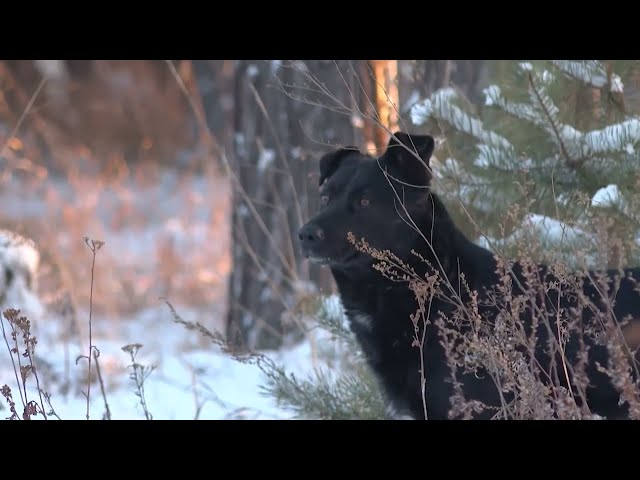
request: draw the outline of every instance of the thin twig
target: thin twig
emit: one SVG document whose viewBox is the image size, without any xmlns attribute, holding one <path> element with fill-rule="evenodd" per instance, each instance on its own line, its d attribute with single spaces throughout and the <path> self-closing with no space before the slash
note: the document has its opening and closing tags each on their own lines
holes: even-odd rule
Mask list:
<svg viewBox="0 0 640 480">
<path fill-rule="evenodd" d="M 89 353 L 86 357 L 88 361 L 88 375 L 87 382 L 86 405 L 86 419 L 89 420 L 90 416 L 90 401 L 91 379 L 91 359 L 94 348 L 92 341 L 92 313 L 94 280 L 95 260 L 97 251 L 104 245 L 104 241 L 90 240 L 87 236 L 84 239 L 87 245 L 92 252 L 91 282 L 90 287 L 89 323 Z"/>
<path fill-rule="evenodd" d="M 96 347 L 93 352 L 97 375 L 101 389 L 102 396 L 105 404 L 106 416 L 108 420 L 112 420 L 109 405 L 107 399 L 106 392 L 103 379 L 99 365 L 98 359 L 99 351 Z"/>
<path fill-rule="evenodd" d="M 33 106 L 40 92 L 44 86 L 48 78 L 43 77 L 18 120 L 14 128 L 0 149 L 0 156 L 4 153 L 5 148 L 6 148 L 10 141 L 16 134 L 23 122 L 29 112 Z"/>
<path fill-rule="evenodd" d="M 21 387 L 20 388 L 21 383 L 19 379 L 18 372 L 12 352 L 12 350 L 9 344 L 6 334 L 4 323 L 0 317 L 0 325 L 2 328 L 3 336 L 12 362 L 14 374 L 20 395 L 23 406 L 23 409 L 26 405 L 26 402 L 24 396 L 23 398 Z M 7 316 L 6 312 L 4 312 L 4 316 L 9 320 Z"/>
<path fill-rule="evenodd" d="M 44 409 L 44 403 L 42 395 L 42 390 L 40 386 L 39 378 L 37 369 L 35 365 L 34 359 L 31 353 L 31 336 L 30 331 L 26 331 L 26 337 L 25 341 L 27 354 L 29 359 L 32 371 L 36 381 L 36 386 L 39 394 L 41 411 L 45 420 L 48 420 L 47 416 Z"/>
</svg>

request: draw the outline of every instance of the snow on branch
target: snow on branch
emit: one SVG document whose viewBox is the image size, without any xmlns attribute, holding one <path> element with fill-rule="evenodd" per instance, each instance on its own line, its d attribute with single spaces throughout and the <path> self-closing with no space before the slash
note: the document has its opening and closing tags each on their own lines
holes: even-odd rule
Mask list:
<svg viewBox="0 0 640 480">
<path fill-rule="evenodd" d="M 502 238 L 479 238 L 478 240 L 481 245 L 491 249 L 493 244 L 493 246 L 500 247 L 517 244 L 519 241 L 534 238 L 546 245 L 558 245 L 564 243 L 578 245 L 589 241 L 590 237 L 588 233 L 580 228 L 570 225 L 558 219 L 538 213 L 530 213 L 525 215 L 520 226 L 512 232 L 509 236 Z"/>
<path fill-rule="evenodd" d="M 477 148 L 479 152 L 478 156 L 474 159 L 473 164 L 478 167 L 484 168 L 493 167 L 509 170 L 515 167 L 519 169 L 531 169 L 534 165 L 532 158 L 522 158 L 514 156 L 513 150 L 495 147 L 485 144 L 478 144 Z"/>
<path fill-rule="evenodd" d="M 584 156 L 588 156 L 599 153 L 616 153 L 633 151 L 633 145 L 638 143 L 640 139 L 640 117 L 634 117 L 620 123 L 610 125 L 600 130 L 595 130 L 585 134 L 582 138 L 582 147 Z"/>
<path fill-rule="evenodd" d="M 571 147 L 572 151 L 577 151 L 582 158 L 590 158 L 598 155 L 625 152 L 631 156 L 635 151 L 634 145 L 636 145 L 640 139 L 640 117 L 634 117 L 619 123 L 607 126 L 605 128 L 584 133 L 568 125 L 563 125 L 561 131 L 561 135 L 564 142 Z"/>
<path fill-rule="evenodd" d="M 484 129 L 482 121 L 473 117 L 455 105 L 453 101 L 457 96 L 455 92 L 452 88 L 444 88 L 436 91 L 427 99 L 413 106 L 411 110 L 411 114 L 412 122 L 416 125 L 421 125 L 427 122 L 431 118 L 442 120 L 446 122 L 459 131 L 463 132 L 489 145 L 507 150 L 508 149 L 513 150 L 513 146 L 505 138 Z"/>
<path fill-rule="evenodd" d="M 604 88 L 608 83 L 608 76 L 605 68 L 600 61 L 595 60 L 587 61 L 559 60 L 552 60 L 552 63 L 566 75 L 579 80 L 587 84 L 596 88 Z M 621 79 L 617 74 L 612 74 L 610 89 L 613 92 L 623 93 L 623 85 Z"/>
<path fill-rule="evenodd" d="M 552 133 L 555 133 L 556 128 L 560 123 L 558 118 L 560 111 L 556 104 L 547 93 L 547 89 L 554 77 L 546 70 L 541 73 L 535 72 L 531 72 L 530 77 L 530 88 L 529 92 L 532 103 L 538 107 L 536 111 L 543 126 Z"/>
<path fill-rule="evenodd" d="M 538 112 L 529 104 L 510 102 L 503 97 L 500 87 L 496 85 L 492 85 L 482 91 L 485 95 L 485 106 L 495 106 L 500 108 L 508 114 L 520 119 L 528 121 L 539 125 L 544 126 L 545 122 Z"/>
<path fill-rule="evenodd" d="M 600 189 L 596 192 L 592 198 L 591 203 L 592 206 L 602 206 L 600 207 L 612 206 L 616 204 L 620 201 L 621 197 L 621 192 L 617 185 L 613 184 L 610 184 Z"/>
</svg>

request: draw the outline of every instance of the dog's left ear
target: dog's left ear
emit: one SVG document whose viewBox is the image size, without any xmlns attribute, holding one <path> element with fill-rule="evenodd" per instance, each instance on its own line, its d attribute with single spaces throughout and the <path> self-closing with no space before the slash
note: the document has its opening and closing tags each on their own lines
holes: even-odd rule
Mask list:
<svg viewBox="0 0 640 480">
<path fill-rule="evenodd" d="M 435 146 L 434 138 L 428 135 L 412 135 L 402 132 L 397 132 L 390 138 L 387 149 L 381 158 L 386 165 L 395 167 L 400 173 L 404 179 L 409 183 L 420 185 L 427 185 L 432 177 L 429 165 L 429 162 Z"/>
<path fill-rule="evenodd" d="M 326 154 L 322 156 L 319 163 L 320 171 L 319 186 L 321 186 L 338 168 L 341 162 L 348 154 L 359 151 L 357 147 L 353 146 L 347 146 Z"/>
</svg>

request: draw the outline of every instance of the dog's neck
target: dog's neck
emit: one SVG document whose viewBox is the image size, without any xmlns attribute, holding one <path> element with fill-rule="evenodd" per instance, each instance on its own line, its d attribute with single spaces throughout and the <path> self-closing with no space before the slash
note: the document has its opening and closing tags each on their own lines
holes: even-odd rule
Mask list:
<svg viewBox="0 0 640 480">
<path fill-rule="evenodd" d="M 437 272 L 441 280 L 447 281 L 458 290 L 462 275 L 467 285 L 474 286 L 478 275 L 485 275 L 490 272 L 476 272 L 474 266 L 478 264 L 473 259 L 482 256 L 493 259 L 491 252 L 477 245 L 470 240 L 457 228 L 443 203 L 433 194 L 430 214 L 417 217 L 425 220 L 417 224 L 422 234 L 417 236 L 412 248 L 418 255 L 406 251 L 401 260 L 415 272 L 415 277 L 423 279 Z M 332 268 L 332 273 L 343 296 L 366 294 L 375 288 L 385 295 L 391 294 L 395 288 L 407 288 L 407 281 L 388 278 L 372 266 L 379 261 L 370 256 L 359 268 L 342 270 Z"/>
</svg>

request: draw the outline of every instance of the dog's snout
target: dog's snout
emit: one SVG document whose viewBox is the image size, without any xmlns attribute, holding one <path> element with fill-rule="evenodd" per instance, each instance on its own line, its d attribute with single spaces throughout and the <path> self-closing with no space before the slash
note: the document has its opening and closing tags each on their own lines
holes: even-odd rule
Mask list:
<svg viewBox="0 0 640 480">
<path fill-rule="evenodd" d="M 298 234 L 299 240 L 305 244 L 311 244 L 324 239 L 324 232 L 322 228 L 313 225 L 307 224 L 300 229 Z"/>
</svg>

